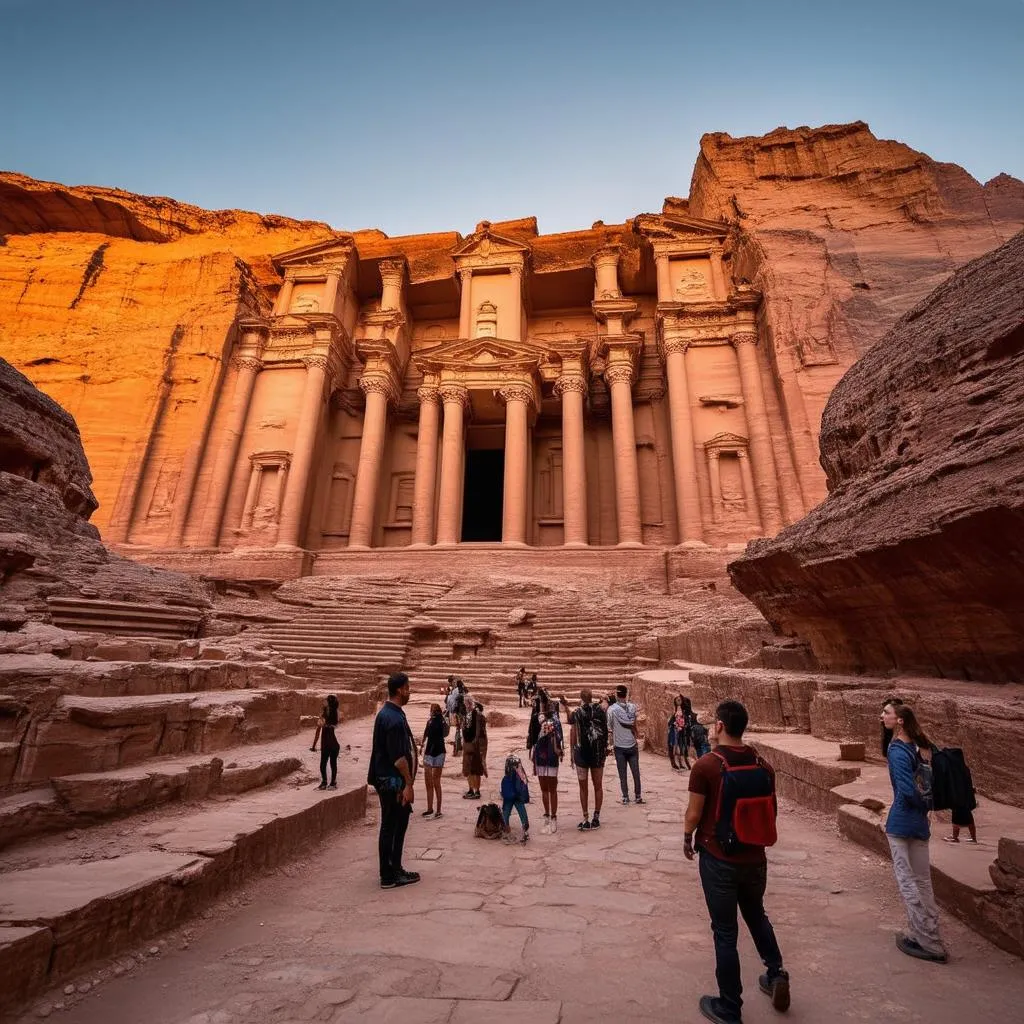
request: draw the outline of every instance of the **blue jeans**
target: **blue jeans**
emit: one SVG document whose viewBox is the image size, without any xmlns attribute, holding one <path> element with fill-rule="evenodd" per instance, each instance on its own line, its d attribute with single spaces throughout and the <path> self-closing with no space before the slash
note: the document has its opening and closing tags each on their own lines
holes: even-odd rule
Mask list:
<svg viewBox="0 0 1024 1024">
<path fill-rule="evenodd" d="M 521 801 L 516 800 L 504 799 L 502 810 L 503 820 L 506 827 L 509 825 L 511 815 L 513 808 L 517 812 L 523 828 L 524 832 L 529 829 L 529 823 L 528 816 L 525 804 Z"/>
<path fill-rule="evenodd" d="M 628 766 L 632 776 L 635 797 L 641 797 L 641 787 L 639 767 L 639 744 L 629 748 L 614 747 L 614 752 L 623 798 L 628 798 L 628 789 L 626 771 Z"/>
<path fill-rule="evenodd" d="M 737 949 L 738 931 L 737 909 L 743 917 L 759 954 L 771 977 L 782 970 L 783 962 L 773 928 L 764 910 L 763 901 L 767 878 L 767 863 L 739 864 L 720 860 L 701 849 L 699 856 L 699 873 L 711 921 L 716 957 L 716 975 L 723 1007 L 739 1021 L 742 1003 L 740 962 Z"/>
</svg>

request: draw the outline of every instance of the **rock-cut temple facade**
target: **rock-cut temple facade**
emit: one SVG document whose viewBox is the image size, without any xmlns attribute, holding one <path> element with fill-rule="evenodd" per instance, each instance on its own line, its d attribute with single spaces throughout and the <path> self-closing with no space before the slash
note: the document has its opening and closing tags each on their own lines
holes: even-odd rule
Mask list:
<svg viewBox="0 0 1024 1024">
<path fill-rule="evenodd" d="M 229 368 L 210 408 L 206 445 L 177 481 L 172 514 L 147 524 L 143 503 L 104 531 L 107 542 L 188 551 L 248 553 L 412 548 L 492 542 L 512 547 L 724 545 L 775 532 L 806 512 L 762 336 L 760 295 L 732 273 L 726 224 L 668 212 L 557 237 L 537 235 L 534 221 L 480 224 L 473 234 L 438 252 L 429 235 L 400 238 L 341 236 L 274 256 L 280 286 L 269 315 L 238 319 Z"/>
</svg>

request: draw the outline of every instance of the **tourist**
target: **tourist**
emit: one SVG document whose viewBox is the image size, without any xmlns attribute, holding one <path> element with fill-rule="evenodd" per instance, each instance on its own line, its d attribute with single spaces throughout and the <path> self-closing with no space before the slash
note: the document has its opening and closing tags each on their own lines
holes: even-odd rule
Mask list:
<svg viewBox="0 0 1024 1024">
<path fill-rule="evenodd" d="M 680 759 L 685 765 L 685 769 L 690 769 L 688 751 L 691 741 L 691 729 L 693 718 L 692 705 L 689 699 L 680 694 L 674 698 L 672 713 L 668 721 L 668 750 L 672 768 L 680 771 L 684 770 L 684 765 L 680 763 Z"/>
<path fill-rule="evenodd" d="M 481 777 L 486 775 L 486 726 L 482 704 L 466 701 L 470 705 L 464 719 L 462 729 L 463 774 L 467 778 L 468 790 L 463 796 L 464 799 L 480 799 L 481 795 L 480 791 Z"/>
<path fill-rule="evenodd" d="M 615 760 L 620 782 L 623 804 L 629 805 L 630 801 L 627 782 L 627 765 L 632 776 L 635 804 L 645 803 L 641 793 L 641 785 L 639 765 L 639 747 L 636 734 L 637 709 L 635 704 L 628 700 L 628 691 L 626 685 L 619 685 L 616 689 L 616 702 L 609 707 L 607 717 L 611 733 Z"/>
<path fill-rule="evenodd" d="M 741 740 L 748 723 L 748 712 L 742 704 L 732 700 L 721 703 L 714 714 L 714 751 L 699 758 L 692 767 L 688 785 L 689 801 L 684 819 L 684 856 L 691 861 L 699 850 L 699 874 L 713 929 L 719 997 L 704 995 L 698 1004 L 703 1017 L 720 1024 L 740 1024 L 742 1000 L 740 963 L 737 948 L 738 935 L 737 910 L 741 913 L 767 972 L 759 977 L 759 989 L 770 997 L 775 1010 L 784 1011 L 790 1006 L 789 977 L 785 970 L 776 937 L 763 905 L 767 876 L 766 846 L 775 842 L 776 799 L 774 771 Z M 738 795 L 745 806 L 760 813 L 737 817 Z M 726 780 L 734 799 L 719 801 Z"/>
<path fill-rule="evenodd" d="M 531 674 L 527 687 L 527 694 L 532 697 L 537 694 L 539 687 L 537 673 L 535 672 Z"/>
<path fill-rule="evenodd" d="M 378 846 L 380 881 L 381 888 L 389 889 L 419 882 L 420 874 L 406 870 L 402 865 L 403 846 L 414 799 L 414 784 L 417 762 L 413 738 L 403 709 L 410 699 L 410 683 L 407 674 L 399 672 L 390 676 L 387 683 L 388 699 L 377 714 L 374 724 L 372 746 L 368 770 L 368 782 L 377 792 L 380 803 L 380 826 Z"/>
<path fill-rule="evenodd" d="M 453 754 L 459 754 L 462 749 L 462 727 L 464 723 L 467 709 L 466 700 L 466 690 L 464 682 L 456 677 L 453 691 L 450 697 L 452 709 L 451 715 L 455 729 L 455 737 L 453 743 Z"/>
<path fill-rule="evenodd" d="M 880 739 L 882 756 L 887 757 L 888 749 L 894 735 L 894 729 L 886 726 L 886 720 L 895 720 L 886 715 L 886 708 L 894 708 L 902 706 L 904 702 L 901 698 L 894 696 L 885 699 L 882 704 L 882 712 L 880 718 L 880 729 L 881 735 Z"/>
<path fill-rule="evenodd" d="M 937 963 L 947 963 L 948 959 L 939 931 L 938 911 L 932 887 L 929 858 L 930 829 L 928 815 L 931 804 L 931 743 L 919 726 L 911 707 L 889 701 L 882 710 L 882 725 L 891 735 L 886 755 L 894 797 L 885 824 L 898 889 L 907 913 L 908 925 L 906 934 L 897 934 L 896 947 L 909 956 Z"/>
<path fill-rule="evenodd" d="M 312 749 L 316 749 L 317 736 L 321 736 L 321 747 L 320 770 L 321 781 L 318 790 L 337 789 L 337 766 L 340 744 L 336 735 L 336 728 L 339 724 L 339 703 L 336 695 L 330 694 L 326 699 L 317 728 Z M 327 768 L 330 764 L 330 784 L 327 780 Z"/>
<path fill-rule="evenodd" d="M 443 716 L 441 706 L 435 703 L 431 705 L 429 718 L 425 728 L 422 740 L 422 755 L 427 796 L 427 810 L 422 813 L 424 817 L 432 815 L 435 819 L 442 817 L 442 794 L 441 779 L 446 756 L 446 747 L 445 740 L 450 728 Z"/>
<path fill-rule="evenodd" d="M 540 788 L 544 812 L 542 830 L 546 834 L 556 834 L 557 828 L 558 794 L 557 790 L 559 765 L 564 755 L 562 724 L 551 713 L 551 706 L 546 694 L 542 691 L 537 698 L 531 720 L 527 743 Z"/>
<path fill-rule="evenodd" d="M 524 703 L 526 699 L 526 691 L 527 691 L 525 666 L 521 666 L 516 674 L 515 679 L 519 705 L 520 708 L 524 707 Z"/>
<path fill-rule="evenodd" d="M 509 834 L 510 817 L 513 809 L 517 812 L 523 829 L 521 842 L 525 844 L 529 838 L 529 820 L 525 805 L 529 802 L 529 789 L 520 759 L 513 754 L 506 759 L 504 774 L 501 785 L 501 794 L 503 802 L 502 815 L 505 831 Z"/>
<path fill-rule="evenodd" d="M 580 692 L 580 706 L 571 715 L 570 746 L 579 785 L 580 800 L 583 818 L 577 825 L 580 832 L 600 828 L 600 813 L 603 802 L 603 770 L 608 742 L 608 729 L 606 717 L 599 705 L 593 703 L 591 690 L 585 689 Z M 594 791 L 594 811 L 592 820 L 589 813 L 589 791 L 588 780 L 592 780 Z"/>
<path fill-rule="evenodd" d="M 708 729 L 694 716 L 690 725 L 690 742 L 692 743 L 697 760 L 711 751 L 711 745 L 709 739 Z"/>
</svg>

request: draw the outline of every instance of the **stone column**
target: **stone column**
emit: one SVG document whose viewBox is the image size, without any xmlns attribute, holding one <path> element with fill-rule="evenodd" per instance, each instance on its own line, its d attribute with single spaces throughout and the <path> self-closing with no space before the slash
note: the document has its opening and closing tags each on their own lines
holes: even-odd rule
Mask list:
<svg viewBox="0 0 1024 1024">
<path fill-rule="evenodd" d="M 665 339 L 664 347 L 669 399 L 676 509 L 680 542 L 703 541 L 693 428 L 685 354 L 688 343 L 682 338 Z"/>
<path fill-rule="evenodd" d="M 472 325 L 471 289 L 472 279 L 472 269 L 462 269 L 460 273 L 461 283 L 459 338 L 470 338 Z"/>
<path fill-rule="evenodd" d="M 439 425 L 439 389 L 433 385 L 423 385 L 417 390 L 420 406 L 414 485 L 413 520 L 411 534 L 411 546 L 421 547 L 434 544 L 434 515 L 437 472 L 437 456 Z"/>
<path fill-rule="evenodd" d="M 250 529 L 253 522 L 256 502 L 260 485 L 263 466 L 257 463 L 252 463 L 249 482 L 247 489 L 243 514 L 242 525 L 245 530 Z"/>
<path fill-rule="evenodd" d="M 381 311 L 401 309 L 401 295 L 405 266 L 405 259 L 386 259 L 379 262 L 378 266 L 382 281 L 382 293 L 380 307 Z"/>
<path fill-rule="evenodd" d="M 280 514 L 277 548 L 294 548 L 299 546 L 303 528 L 309 482 L 312 470 L 314 454 L 324 402 L 324 385 L 326 380 L 328 361 L 324 354 L 305 357 L 306 379 L 288 479 Z"/>
<path fill-rule="evenodd" d="M 717 523 L 721 522 L 722 516 L 722 504 L 720 454 L 717 450 L 706 453 L 710 484 L 713 520 Z"/>
<path fill-rule="evenodd" d="M 529 442 L 528 412 L 534 397 L 532 388 L 522 384 L 513 384 L 500 389 L 500 394 L 506 405 L 506 417 L 502 543 L 513 545 L 526 545 L 528 484 Z"/>
<path fill-rule="evenodd" d="M 455 544 L 459 542 L 461 530 L 461 505 L 464 468 L 464 413 L 469 401 L 468 391 L 462 384 L 444 384 L 439 389 L 444 408 L 440 481 L 440 497 L 437 530 L 437 544 Z"/>
<path fill-rule="evenodd" d="M 389 380 L 376 373 L 364 374 L 360 377 L 359 384 L 366 397 L 363 425 L 350 522 L 348 548 L 369 548 L 372 543 L 381 467 L 386 437 L 388 404 L 394 397 L 394 390 Z"/>
<path fill-rule="evenodd" d="M 750 460 L 745 450 L 736 452 L 739 460 L 744 493 L 747 503 L 748 512 L 755 522 L 761 521 L 761 527 L 764 528 L 759 511 L 754 482 L 750 466 Z"/>
<path fill-rule="evenodd" d="M 290 307 L 295 281 L 291 278 L 286 276 L 276 299 L 274 310 L 275 315 L 283 315 L 287 313 Z"/>
<path fill-rule="evenodd" d="M 341 271 L 337 269 L 328 269 L 324 287 L 322 312 L 334 315 L 334 313 L 340 282 Z"/>
<path fill-rule="evenodd" d="M 223 437 L 217 455 L 210 481 L 208 499 L 197 542 L 199 547 L 214 547 L 218 544 L 229 490 L 250 406 L 257 375 L 262 367 L 261 359 L 250 357 L 241 357 L 234 360 L 237 371 L 234 390 Z"/>
<path fill-rule="evenodd" d="M 621 294 L 618 283 L 617 274 L 620 253 L 618 247 L 605 247 L 597 252 L 592 258 L 592 263 L 595 269 L 595 298 L 599 300 L 606 298 L 619 298 Z"/>
<path fill-rule="evenodd" d="M 588 542 L 584 417 L 584 402 L 586 391 L 586 382 L 582 374 L 563 374 L 555 383 L 555 394 L 561 397 L 562 407 L 563 491 L 563 541 L 566 546 L 585 546 Z"/>
<path fill-rule="evenodd" d="M 670 262 L 668 255 L 660 255 L 656 257 L 656 263 L 657 297 L 659 302 L 672 302 L 673 298 L 671 285 Z"/>
<path fill-rule="evenodd" d="M 757 335 L 753 332 L 740 332 L 731 337 L 737 354 L 748 429 L 750 453 L 757 500 L 766 534 L 775 535 L 782 527 L 780 500 L 767 412 L 757 352 Z"/>
<path fill-rule="evenodd" d="M 634 372 L 631 366 L 623 364 L 613 365 L 606 370 L 605 375 L 611 394 L 613 445 L 614 454 L 618 540 L 619 545 L 637 546 L 642 544 L 642 527 L 640 513 L 639 481 L 632 398 L 632 387 Z"/>
</svg>

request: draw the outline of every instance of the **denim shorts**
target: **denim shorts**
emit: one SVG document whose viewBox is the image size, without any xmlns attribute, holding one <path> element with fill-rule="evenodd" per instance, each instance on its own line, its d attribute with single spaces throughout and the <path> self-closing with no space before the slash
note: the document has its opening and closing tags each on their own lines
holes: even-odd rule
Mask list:
<svg viewBox="0 0 1024 1024">
<path fill-rule="evenodd" d="M 423 760 L 423 766 L 426 768 L 443 768 L 445 762 L 446 754 L 444 753 L 437 755 L 424 755 Z"/>
</svg>

